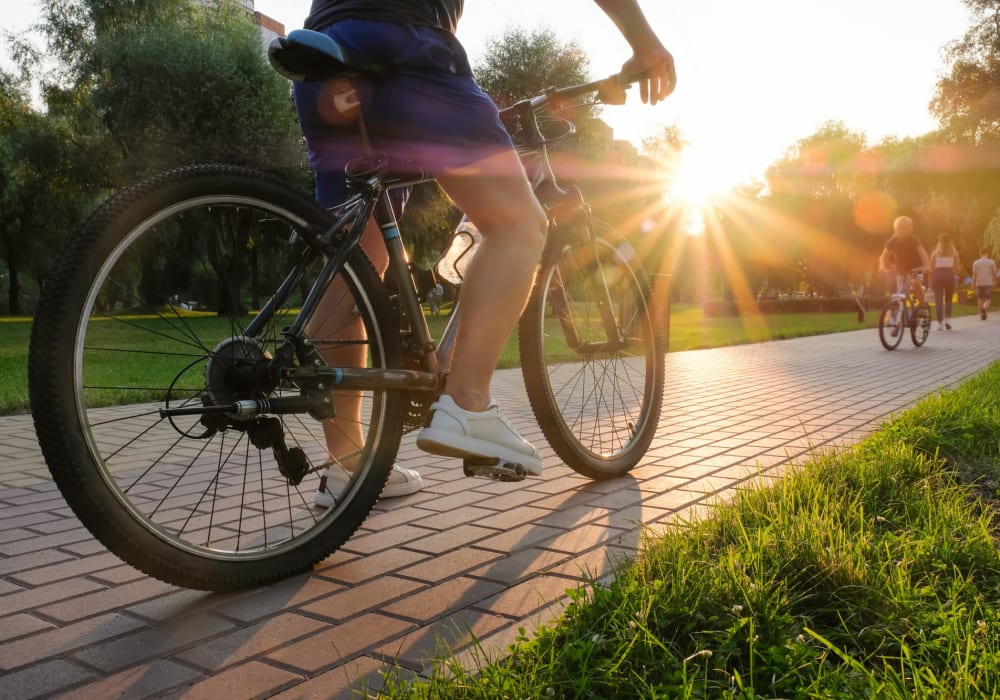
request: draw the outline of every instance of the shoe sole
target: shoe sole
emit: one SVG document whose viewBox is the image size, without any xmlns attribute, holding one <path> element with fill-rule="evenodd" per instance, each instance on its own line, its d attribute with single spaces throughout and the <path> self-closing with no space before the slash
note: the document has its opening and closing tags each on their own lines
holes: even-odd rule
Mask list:
<svg viewBox="0 0 1000 700">
<path fill-rule="evenodd" d="M 530 475 L 539 476 L 542 472 L 542 464 L 540 459 L 536 461 L 530 456 L 491 442 L 443 431 L 436 431 L 432 428 L 425 428 L 417 438 L 417 447 L 434 455 L 462 458 L 472 458 L 495 459 L 521 465 Z"/>
</svg>

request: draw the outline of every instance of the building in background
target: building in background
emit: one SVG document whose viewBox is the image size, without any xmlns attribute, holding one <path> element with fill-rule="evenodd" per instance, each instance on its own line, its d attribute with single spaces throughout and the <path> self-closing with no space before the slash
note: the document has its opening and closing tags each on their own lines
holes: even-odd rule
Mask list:
<svg viewBox="0 0 1000 700">
<path fill-rule="evenodd" d="M 235 5 L 242 8 L 251 15 L 260 32 L 263 45 L 266 49 L 272 39 L 285 34 L 285 29 L 283 24 L 264 14 L 255 10 L 254 0 L 228 0 Z M 223 0 L 193 0 L 202 5 L 211 7 L 219 5 Z"/>
</svg>

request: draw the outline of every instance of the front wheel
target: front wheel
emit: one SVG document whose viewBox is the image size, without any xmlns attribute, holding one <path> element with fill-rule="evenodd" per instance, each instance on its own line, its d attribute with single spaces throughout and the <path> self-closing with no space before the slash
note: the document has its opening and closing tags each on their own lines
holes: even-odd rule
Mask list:
<svg viewBox="0 0 1000 700">
<path fill-rule="evenodd" d="M 272 372 L 272 358 L 285 358 L 285 329 L 295 323 L 306 295 L 324 264 L 324 258 L 304 243 L 308 231 L 327 228 L 331 217 L 312 201 L 274 178 L 233 166 L 203 166 L 172 171 L 125 190 L 96 211 L 73 236 L 46 287 L 32 331 L 29 370 L 31 402 L 39 442 L 56 483 L 79 519 L 107 548 L 144 573 L 183 587 L 223 590 L 258 586 L 304 571 L 336 549 L 361 525 L 378 496 L 399 445 L 403 406 L 399 392 L 345 390 L 313 384 L 320 402 L 327 392 L 338 416 L 276 408 L 303 400 L 304 388 Z M 390 327 L 394 315 L 377 273 L 359 249 L 337 271 L 287 366 L 343 366 L 400 367 L 399 332 Z M 339 478 L 326 479 L 327 507 L 316 507 L 313 499 L 327 467 L 338 471 Z M 261 406 L 256 413 L 225 409 L 250 404 Z"/>
<path fill-rule="evenodd" d="M 922 346 L 926 341 L 929 335 L 931 327 L 931 317 L 929 307 L 925 304 L 921 304 L 915 309 L 913 321 L 910 328 L 911 339 L 914 345 L 918 347 Z"/>
<path fill-rule="evenodd" d="M 567 244 L 543 261 L 536 284 L 519 324 L 520 354 L 528 398 L 543 433 L 558 456 L 574 470 L 592 479 L 610 478 L 628 472 L 642 459 L 657 429 L 663 395 L 665 364 L 663 341 L 652 300 L 650 282 L 632 246 L 609 225 L 594 220 L 595 239 Z"/>
<path fill-rule="evenodd" d="M 902 300 L 894 299 L 887 302 L 881 310 L 878 323 L 879 338 L 884 348 L 890 351 L 898 347 L 901 341 L 905 324 L 905 315 Z"/>
</svg>

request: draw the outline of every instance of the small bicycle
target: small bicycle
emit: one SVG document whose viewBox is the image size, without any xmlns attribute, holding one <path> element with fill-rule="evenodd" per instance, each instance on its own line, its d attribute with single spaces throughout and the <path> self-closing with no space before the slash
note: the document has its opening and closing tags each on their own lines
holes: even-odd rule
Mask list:
<svg viewBox="0 0 1000 700">
<path fill-rule="evenodd" d="M 29 365 L 31 403 L 39 442 L 55 482 L 82 523 L 110 550 L 139 570 L 175 585 L 212 590 L 228 590 L 262 585 L 309 569 L 347 541 L 367 517 L 386 481 L 404 433 L 424 425 L 430 405 L 440 393 L 461 311 L 455 308 L 439 341 L 432 338 L 420 305 L 428 290 L 407 259 L 390 196 L 393 190 L 432 179 L 368 151 L 346 168 L 352 194 L 343 205 L 329 212 L 276 177 L 240 167 L 213 165 L 186 167 L 154 177 L 112 196 L 74 233 L 47 285 L 33 326 Z M 533 291 L 518 325 L 519 352 L 527 396 L 542 431 L 561 460 L 593 480 L 613 477 L 631 470 L 643 457 L 658 426 L 664 385 L 663 311 L 654 303 L 649 280 L 632 245 L 609 225 L 595 219 L 578 189 L 558 186 L 546 153 L 554 141 L 542 134 L 538 119 L 586 98 L 621 104 L 626 92 L 616 77 L 545 92 L 501 112 L 551 223 Z M 272 61 L 284 74 L 309 79 L 379 80 L 378 68 L 351 66 L 333 40 L 301 29 L 272 44 Z M 389 262 L 383 279 L 358 244 L 372 215 L 381 227 Z M 340 465 L 350 477 L 326 509 L 312 504 L 322 471 Z M 466 473 L 508 480 L 524 478 L 517 465 L 466 463 Z M 351 447 L 331 455 L 331 441 Z"/>
<path fill-rule="evenodd" d="M 925 343 L 930 332 L 931 318 L 929 306 L 924 298 L 923 279 L 924 268 L 916 268 L 908 273 L 897 275 L 897 288 L 881 310 L 878 323 L 879 339 L 886 350 L 894 350 L 900 344 L 905 328 L 909 329 L 911 340 L 917 348 Z"/>
</svg>

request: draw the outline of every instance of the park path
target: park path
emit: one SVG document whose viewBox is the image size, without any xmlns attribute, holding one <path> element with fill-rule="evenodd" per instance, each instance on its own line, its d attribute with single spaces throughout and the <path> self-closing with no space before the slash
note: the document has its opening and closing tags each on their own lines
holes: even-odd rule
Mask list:
<svg viewBox="0 0 1000 700">
<path fill-rule="evenodd" d="M 106 552 L 77 522 L 47 476 L 28 415 L 0 419 L 0 698 L 64 697 L 189 698 L 248 697 L 309 698 L 350 697 L 361 682 L 377 689 L 381 670 L 394 663 L 403 675 L 421 673 L 445 643 L 462 662 L 474 665 L 478 652 L 470 644 L 470 633 L 490 655 L 500 653 L 524 630 L 527 634 L 560 614 L 566 593 L 586 576 L 607 577 L 614 562 L 637 552 L 644 527 L 659 530 L 680 519 L 705 515 L 711 504 L 738 489 L 775 478 L 815 450 L 840 449 L 868 435 L 886 418 L 941 388 L 951 387 L 1000 358 L 1000 319 L 956 318 L 954 331 L 934 332 L 924 348 L 913 348 L 908 338 L 891 354 L 882 349 L 873 330 L 668 355 L 667 397 L 659 433 L 644 463 L 626 477 L 596 484 L 580 478 L 544 448 L 545 477 L 513 485 L 464 478 L 459 462 L 426 456 L 405 439 L 399 462 L 422 472 L 428 488 L 412 496 L 380 502 L 359 533 L 312 573 L 260 589 L 227 595 L 178 589 L 141 575 Z M 518 428 L 539 446 L 545 443 L 524 402 L 520 373 L 506 370 L 496 376 L 495 393 Z"/>
</svg>

